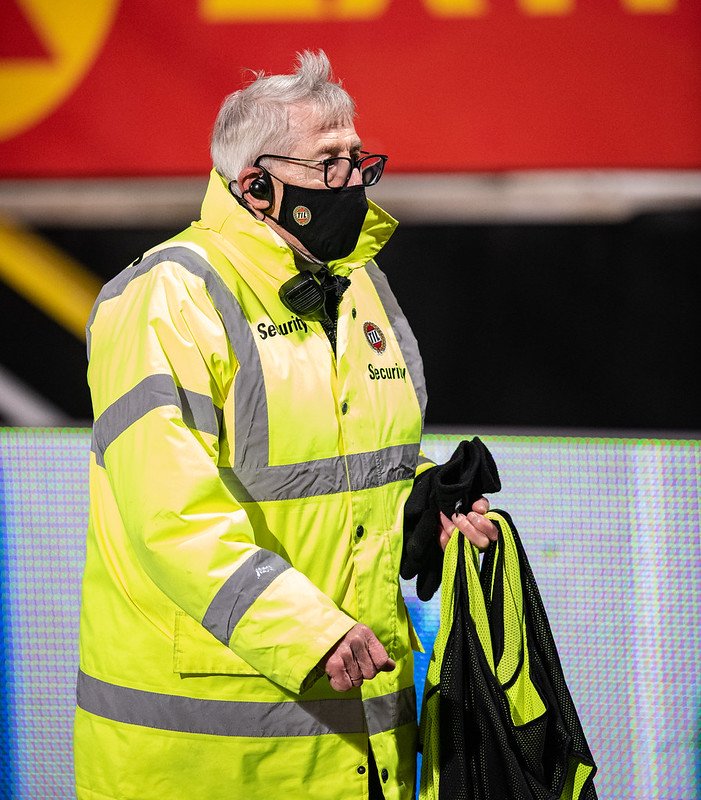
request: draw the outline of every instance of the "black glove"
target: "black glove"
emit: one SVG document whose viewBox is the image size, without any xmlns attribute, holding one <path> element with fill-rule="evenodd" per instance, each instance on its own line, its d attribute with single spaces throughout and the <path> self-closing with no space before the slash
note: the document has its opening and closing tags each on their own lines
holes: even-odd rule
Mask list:
<svg viewBox="0 0 701 800">
<path fill-rule="evenodd" d="M 404 510 L 404 544 L 400 568 L 400 576 L 406 580 L 417 576 L 417 596 L 424 601 L 430 600 L 440 585 L 442 572 L 443 554 L 439 541 L 439 510 L 449 518 L 456 512 L 467 514 L 475 501 L 485 493 L 500 491 L 501 485 L 496 465 L 490 452 L 477 436 L 470 441 L 462 441 L 448 462 L 430 469 L 417 478 Z"/>
</svg>

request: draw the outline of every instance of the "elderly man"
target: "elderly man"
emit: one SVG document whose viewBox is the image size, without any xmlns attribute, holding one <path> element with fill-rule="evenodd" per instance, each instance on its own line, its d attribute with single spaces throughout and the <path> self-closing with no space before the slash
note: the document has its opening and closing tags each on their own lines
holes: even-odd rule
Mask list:
<svg viewBox="0 0 701 800">
<path fill-rule="evenodd" d="M 413 798 L 416 724 L 412 647 L 416 642 L 398 584 L 403 508 L 416 476 L 432 465 L 418 454 L 426 392 L 417 345 L 384 277 L 372 260 L 397 224 L 364 195 L 381 177 L 387 156 L 365 153 L 353 125 L 354 103 L 331 78 L 327 56 L 305 52 L 292 75 L 261 76 L 224 101 L 211 142 L 214 165 L 200 221 L 144 255 L 103 288 L 89 322 L 89 374 L 95 417 L 90 469 L 91 505 L 81 622 L 81 654 L 75 734 L 77 796 L 92 800 L 328 798 Z M 442 545 L 457 527 L 480 547 L 496 534 L 482 498 L 469 515 L 435 521 Z"/>
</svg>

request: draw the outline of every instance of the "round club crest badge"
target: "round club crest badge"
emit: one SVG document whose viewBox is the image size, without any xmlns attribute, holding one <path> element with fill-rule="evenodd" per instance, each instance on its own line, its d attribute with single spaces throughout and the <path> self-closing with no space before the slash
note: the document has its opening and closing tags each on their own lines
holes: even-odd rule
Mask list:
<svg viewBox="0 0 701 800">
<path fill-rule="evenodd" d="M 386 340 L 385 336 L 379 327 L 375 323 L 368 321 L 363 324 L 363 330 L 367 341 L 375 353 L 382 354 L 386 348 Z"/>
<path fill-rule="evenodd" d="M 293 219 L 298 225 L 303 226 L 307 225 L 311 220 L 311 213 L 309 209 L 305 206 L 299 205 L 294 208 L 292 214 Z"/>
</svg>

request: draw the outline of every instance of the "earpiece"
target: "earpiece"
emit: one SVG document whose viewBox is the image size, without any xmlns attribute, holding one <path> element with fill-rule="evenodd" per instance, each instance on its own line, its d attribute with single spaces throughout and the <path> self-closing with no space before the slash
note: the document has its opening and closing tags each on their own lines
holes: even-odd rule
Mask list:
<svg viewBox="0 0 701 800">
<path fill-rule="evenodd" d="M 273 203 L 273 186 L 269 174 L 265 170 L 261 168 L 261 174 L 252 181 L 245 193 L 249 193 L 254 199 L 267 201 L 271 207 Z"/>
</svg>

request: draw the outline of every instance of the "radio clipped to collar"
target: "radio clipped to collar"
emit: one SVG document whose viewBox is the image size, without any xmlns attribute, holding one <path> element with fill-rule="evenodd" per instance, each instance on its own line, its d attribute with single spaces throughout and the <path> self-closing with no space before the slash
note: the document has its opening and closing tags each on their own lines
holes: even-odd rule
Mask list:
<svg viewBox="0 0 701 800">
<path fill-rule="evenodd" d="M 322 267 L 315 275 L 309 270 L 302 271 L 284 283 L 279 290 L 279 297 L 286 307 L 302 319 L 319 322 L 326 326 L 331 325 L 335 326 L 337 311 L 342 295 L 350 285 L 350 281 L 347 277 L 331 274 L 326 267 Z"/>
<path fill-rule="evenodd" d="M 319 322 L 323 322 L 329 319 L 325 304 L 326 300 L 326 291 L 310 270 L 304 270 L 285 282 L 279 289 L 279 296 L 284 305 L 301 319 Z"/>
</svg>

